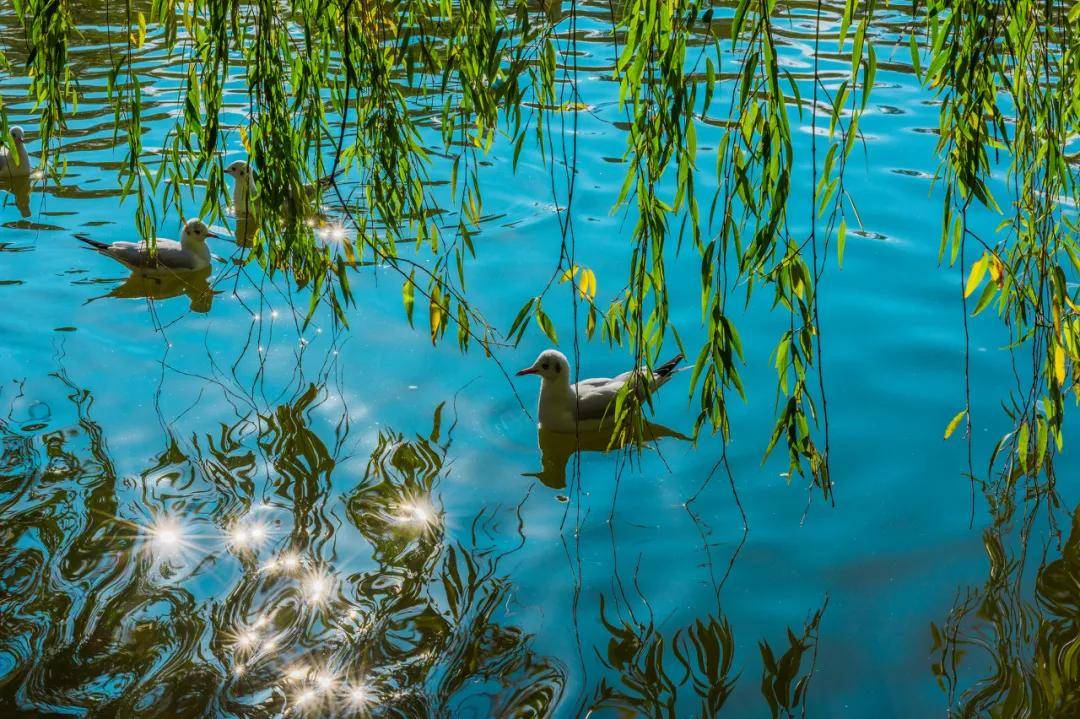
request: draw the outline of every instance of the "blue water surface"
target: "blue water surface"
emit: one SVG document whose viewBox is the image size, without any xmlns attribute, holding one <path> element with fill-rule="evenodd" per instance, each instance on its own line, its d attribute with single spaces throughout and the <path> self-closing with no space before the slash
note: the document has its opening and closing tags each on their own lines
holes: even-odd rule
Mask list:
<svg viewBox="0 0 1080 719">
<path fill-rule="evenodd" d="M 944 715 L 952 700 L 933 673 L 931 622 L 941 627 L 960 594 L 987 581 L 985 499 L 971 496 L 965 442 L 943 439 L 944 426 L 964 405 L 963 270 L 939 261 L 942 189 L 935 184 L 938 107 L 911 71 L 887 13 L 878 28 L 882 63 L 845 181 L 862 223 L 851 223 L 842 269 L 832 243 L 820 292 L 822 359 L 836 506 L 787 470 L 783 451 L 761 461 L 778 410 L 772 352 L 788 321 L 765 290 L 730 305 L 747 355 L 740 368 L 747 399 L 730 396 L 729 478 L 718 464 L 725 445 L 706 432 L 695 444 L 667 438 L 639 452 L 582 452 L 570 461 L 562 489 L 541 482 L 533 379 L 507 377 L 552 343 L 534 327 L 493 359 L 428 339 L 425 307 L 413 329 L 401 308 L 401 277 L 385 266 L 356 269 L 346 329 L 322 307 L 305 326 L 309 296 L 285 274 L 215 262 L 213 300 L 109 296 L 128 278 L 124 268 L 79 246 L 76 231 L 103 241 L 135 238 L 134 199 L 121 202 L 116 169 L 127 153 L 105 100 L 102 20 L 88 9 L 70 56 L 81 99 L 62 138 L 63 175 L 35 186 L 25 217 L 11 195 L 0 210 L 0 423 L 4 453 L 0 468 L 0 707 L 4 716 L 452 716 L 636 716 L 670 702 L 671 716 L 700 716 L 701 698 L 676 651 L 696 662 L 687 630 L 714 621 L 727 627 L 730 690 L 719 714 L 764 717 L 762 642 L 781 656 L 824 606 L 795 678 L 810 674 L 806 716 L 909 717 Z M 527 144 L 515 172 L 510 142 L 499 141 L 480 174 L 486 214 L 467 270 L 469 299 L 498 327 L 507 328 L 522 303 L 548 285 L 562 248 L 563 168 Z M 622 291 L 629 262 L 634 217 L 611 209 L 627 168 L 605 3 L 581 3 L 576 46 L 583 111 L 577 112 L 575 192 L 570 206 L 576 263 L 596 271 L 602 304 Z M 973 448 L 980 470 L 1008 423 L 998 405 L 1013 383 L 1006 328 L 990 310 L 970 321 Z M 162 147 L 181 107 L 184 70 L 152 31 L 140 55 L 146 149 Z M 579 357 L 582 376 L 609 376 L 629 368 L 629 350 L 586 339 L 567 283 L 544 299 L 565 353 Z M 702 343 L 697 254 L 686 244 L 669 258 L 672 322 L 689 348 Z M 797 238 L 809 234 L 811 117 L 793 110 L 795 167 L 788 229 Z M 10 122 L 26 125 L 35 156 L 37 113 L 25 97 L 16 21 L 0 16 L 13 68 L 0 85 Z M 782 63 L 801 77 L 813 70 L 813 14 L 794 9 L 783 19 Z M 683 372 L 655 399 L 654 421 L 689 433 L 696 413 Z M 711 198 L 720 128 L 701 123 L 699 193 Z M 657 645 L 671 683 L 658 698 L 630 701 L 647 681 Z M 241 125 L 248 106 L 239 66 L 222 121 Z M 843 52 L 819 59 L 826 87 L 835 88 L 850 62 Z M 961 688 L 989 672 L 990 656 L 976 652 L 965 662 Z M 159 235 L 178 235 L 181 218 L 172 210 L 160 218 Z M 567 17 L 557 27 L 561 62 L 571 62 Z M 991 233 L 999 220 L 988 213 L 971 219 L 979 231 Z M 835 38 L 837 11 L 826 7 L 822 31 Z M 234 132 L 226 162 L 244 156 Z M 213 251 L 227 258 L 236 250 L 226 238 Z M 1067 449 L 1058 473 L 1073 469 Z"/>
</svg>

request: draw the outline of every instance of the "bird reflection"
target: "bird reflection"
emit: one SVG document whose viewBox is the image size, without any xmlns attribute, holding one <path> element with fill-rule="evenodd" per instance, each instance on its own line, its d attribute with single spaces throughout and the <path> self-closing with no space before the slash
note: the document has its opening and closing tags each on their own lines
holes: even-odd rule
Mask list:
<svg viewBox="0 0 1080 719">
<path fill-rule="evenodd" d="M 551 489 L 563 489 L 566 485 L 566 470 L 569 459 L 575 452 L 605 452 L 626 447 L 634 442 L 617 438 L 614 433 L 614 424 L 605 423 L 597 428 L 583 428 L 576 432 L 557 432 L 542 428 L 538 429 L 537 437 L 541 455 L 542 468 L 539 472 L 525 473 L 522 476 L 535 477 Z M 645 421 L 642 436 L 643 442 L 650 442 L 664 438 L 671 437 L 685 441 L 691 439 L 685 435 L 665 426 Z"/>
<path fill-rule="evenodd" d="M 15 204 L 21 215 L 24 218 L 31 216 L 30 197 L 32 186 L 32 177 L 5 177 L 0 180 L 0 191 L 8 193 L 14 198 Z"/>
<path fill-rule="evenodd" d="M 254 240 L 260 228 L 260 222 L 258 217 L 254 213 L 236 214 L 236 219 L 235 240 L 237 245 L 241 247 L 250 247 L 255 244 Z"/>
<path fill-rule="evenodd" d="M 186 295 L 190 301 L 190 307 L 193 312 L 206 313 L 211 309 L 214 292 L 208 281 L 212 269 L 208 267 L 201 270 L 188 272 L 183 274 L 164 274 L 152 276 L 134 271 L 125 281 L 115 287 L 104 296 L 124 299 L 141 298 L 160 300 Z"/>
</svg>

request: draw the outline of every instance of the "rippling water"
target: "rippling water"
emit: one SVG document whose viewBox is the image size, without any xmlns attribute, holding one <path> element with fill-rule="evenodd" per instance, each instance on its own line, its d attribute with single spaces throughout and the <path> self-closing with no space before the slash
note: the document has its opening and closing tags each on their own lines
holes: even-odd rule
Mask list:
<svg viewBox="0 0 1080 719">
<path fill-rule="evenodd" d="M 727 452 L 749 533 L 727 477 L 713 471 L 722 447 L 714 437 L 692 445 L 670 436 L 639 455 L 583 451 L 578 482 L 567 466 L 573 447 L 537 435 L 530 410 L 537 387 L 525 380 L 510 385 L 496 364 L 410 329 L 400 308 L 399 280 L 374 268 L 356 274 L 349 330 L 321 311 L 304 327 L 308 298 L 285 278 L 215 263 L 212 276 L 170 285 L 131 278 L 116 264 L 79 248 L 75 231 L 106 241 L 135 236 L 133 201 L 121 204 L 116 169 L 124 159 L 105 100 L 105 15 L 92 5 L 73 9 L 83 33 L 70 57 L 81 100 L 62 141 L 66 174 L 9 192 L 0 212 L 0 580 L 0 712 L 4 717 L 547 716 L 759 716 L 805 700 L 807 716 L 934 717 L 995 673 L 994 626 L 949 613 L 970 600 L 991 620 L 1002 599 L 978 594 L 991 572 L 983 542 L 1011 557 L 1016 537 L 987 523 L 981 499 L 972 529 L 964 446 L 942 441 L 942 429 L 964 401 L 959 271 L 937 265 L 941 196 L 932 184 L 937 106 L 906 68 L 908 49 L 885 41 L 904 23 L 903 13 L 881 16 L 878 82 L 847 177 L 864 225 L 850 236 L 842 272 L 831 265 L 822 290 L 822 326 L 838 506 L 828 508 L 782 477 L 783 461 L 760 461 L 774 418 L 774 377 L 769 355 L 785 321 L 755 302 L 741 317 L 748 401 L 731 406 L 734 439 Z M 548 282 L 561 242 L 548 168 L 527 149 L 514 176 L 509 148 L 497 146 L 481 176 L 489 218 L 478 236 L 471 295 L 488 316 L 505 328 L 522 302 Z M 629 222 L 609 211 L 625 171 L 606 3 L 584 3 L 577 44 L 587 111 L 580 113 L 575 210 L 578 262 L 597 271 L 600 297 L 617 292 L 627 265 Z M 1031 627 L 1056 617 L 1028 652 L 1052 657 L 1075 630 L 1077 557 L 1073 544 L 1008 606 Z M 985 457 L 1006 427 L 997 405 L 1011 374 L 999 320 L 987 315 L 972 324 L 976 457 Z M 182 61 L 168 56 L 152 32 L 140 55 L 147 150 L 163 145 L 181 104 Z M 783 63 L 803 79 L 812 69 L 813 4 L 794 4 L 781 24 Z M 657 402 L 656 421 L 685 432 L 693 423 L 684 373 Z M 673 287 L 672 319 L 692 347 L 701 311 L 695 282 Z M 580 348 L 586 376 L 624 370 L 624 354 L 595 342 Z M 18 73 L 0 83 L 11 122 L 37 126 Z M 795 207 L 809 206 L 809 129 L 796 136 Z M 2 10 L 0 36 L 16 69 L 26 57 L 16 21 Z M 234 126 L 245 122 L 247 102 L 238 66 L 223 117 Z M 510 368 L 527 365 L 546 342 L 530 333 L 519 349 L 498 356 Z M 941 633 L 972 632 L 968 657 L 942 656 Z M 561 337 L 573 336 L 569 297 L 549 306 Z M 845 76 L 848 58 L 828 53 L 820 60 L 825 78 Z M 685 252 L 668 269 L 696 276 L 696 259 Z M 720 137 L 714 128 L 698 140 L 707 157 Z M 179 216 L 161 220 L 160 235 L 178 233 Z M 712 173 L 706 161 L 699 185 L 709 194 Z M 233 246 L 219 240 L 212 250 L 229 257 Z M 235 137 L 227 161 L 244 156 Z M 997 222 L 989 216 L 974 221 L 989 232 Z"/>
</svg>

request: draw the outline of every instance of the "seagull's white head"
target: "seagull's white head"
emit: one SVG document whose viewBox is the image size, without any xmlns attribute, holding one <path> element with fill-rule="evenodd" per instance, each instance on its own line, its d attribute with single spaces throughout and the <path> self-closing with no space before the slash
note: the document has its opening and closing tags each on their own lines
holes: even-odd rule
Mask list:
<svg viewBox="0 0 1080 719">
<path fill-rule="evenodd" d="M 533 375 L 538 375 L 545 380 L 554 380 L 558 379 L 568 381 L 570 368 L 567 358 L 560 351 L 550 349 L 542 352 L 531 366 L 517 372 L 516 376 Z"/>
<path fill-rule="evenodd" d="M 24 140 L 24 133 L 23 129 L 19 126 L 14 126 L 10 128 L 10 133 L 13 139 L 18 143 L 22 143 Z"/>
<path fill-rule="evenodd" d="M 192 219 L 186 223 L 183 229 L 181 243 L 198 242 L 205 242 L 209 237 L 217 238 L 217 235 L 209 231 L 208 227 L 199 219 Z"/>
<path fill-rule="evenodd" d="M 241 160 L 237 160 L 230 164 L 224 171 L 225 173 L 234 177 L 234 179 L 241 180 L 248 177 L 251 173 L 251 169 L 247 162 Z"/>
</svg>

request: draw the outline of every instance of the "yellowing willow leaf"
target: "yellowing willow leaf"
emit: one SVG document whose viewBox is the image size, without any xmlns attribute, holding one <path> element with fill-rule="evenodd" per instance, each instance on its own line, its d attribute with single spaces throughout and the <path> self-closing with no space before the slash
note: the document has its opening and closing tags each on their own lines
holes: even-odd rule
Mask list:
<svg viewBox="0 0 1080 719">
<path fill-rule="evenodd" d="M 973 264 L 964 291 L 964 296 L 969 297 L 977 288 L 985 275 L 988 265 L 988 258 L 984 254 L 980 259 Z"/>
<path fill-rule="evenodd" d="M 433 343 L 438 338 L 443 322 L 444 310 L 438 302 L 433 293 L 429 306 L 429 320 L 431 336 Z"/>
<path fill-rule="evenodd" d="M 1000 289 L 1004 286 L 1004 265 L 997 255 L 995 254 L 990 256 L 990 260 L 988 268 L 992 279 Z"/>
<path fill-rule="evenodd" d="M 1026 470 L 1027 466 L 1029 437 L 1030 431 L 1027 421 L 1021 423 L 1018 433 L 1016 448 L 1017 455 L 1021 468 Z"/>
<path fill-rule="evenodd" d="M 578 288 L 580 293 L 583 298 L 591 299 L 595 297 L 597 285 L 595 273 L 590 269 L 583 269 L 578 280 Z"/>
<path fill-rule="evenodd" d="M 412 271 L 403 286 L 403 303 L 410 326 L 413 324 L 413 312 L 415 292 L 414 280 L 415 270 Z"/>
<path fill-rule="evenodd" d="M 1064 384 L 1065 380 L 1065 352 L 1063 347 L 1059 344 L 1055 344 L 1054 349 L 1054 374 L 1059 386 Z"/>
<path fill-rule="evenodd" d="M 946 428 L 944 434 L 944 439 L 949 439 L 967 413 L 966 409 L 956 414 L 949 423 Z"/>
</svg>

